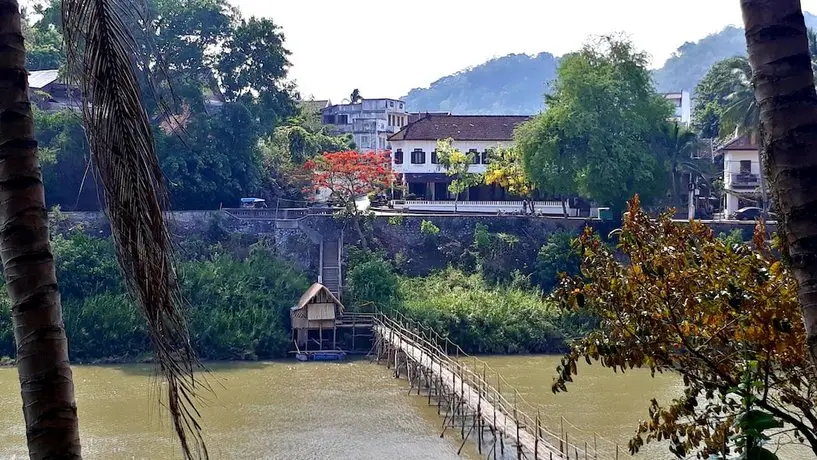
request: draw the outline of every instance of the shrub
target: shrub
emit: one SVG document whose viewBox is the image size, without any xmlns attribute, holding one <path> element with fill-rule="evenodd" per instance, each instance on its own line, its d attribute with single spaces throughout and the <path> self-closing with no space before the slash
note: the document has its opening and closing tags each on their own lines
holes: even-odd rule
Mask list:
<svg viewBox="0 0 817 460">
<path fill-rule="evenodd" d="M 565 274 L 569 276 L 574 276 L 579 273 L 579 267 L 581 260 L 578 250 L 572 244 L 573 236 L 566 232 L 556 232 L 549 236 L 546 244 L 541 247 L 538 253 L 536 265 L 533 275 L 533 279 L 543 291 L 548 292 L 558 284 L 560 275 Z"/>
<path fill-rule="evenodd" d="M 347 274 L 347 298 L 351 300 L 346 306 L 357 311 L 371 311 L 374 307 L 387 310 L 393 308 L 399 297 L 399 282 L 391 264 L 383 259 L 373 259 L 354 266 Z"/>
<path fill-rule="evenodd" d="M 422 220 L 421 225 L 421 234 L 428 236 L 435 236 L 439 235 L 440 231 L 439 227 L 436 226 L 433 222 L 426 220 Z"/>
<path fill-rule="evenodd" d="M 509 287 L 490 288 L 480 275 L 469 275 L 454 269 L 448 269 L 424 278 L 402 279 L 400 285 L 402 300 L 398 308 L 401 312 L 449 338 L 468 352 L 479 353 L 506 353 L 551 352 L 566 350 L 565 337 L 555 324 L 563 324 L 562 313 L 542 297 L 541 291 Z"/>
</svg>

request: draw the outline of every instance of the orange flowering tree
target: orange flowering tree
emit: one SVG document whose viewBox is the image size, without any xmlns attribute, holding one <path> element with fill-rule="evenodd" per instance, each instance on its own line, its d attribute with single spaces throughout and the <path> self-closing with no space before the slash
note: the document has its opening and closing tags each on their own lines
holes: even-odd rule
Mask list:
<svg viewBox="0 0 817 460">
<path fill-rule="evenodd" d="M 583 252 L 582 276 L 563 279 L 554 296 L 565 306 L 589 310 L 601 319 L 599 329 L 571 345 L 571 351 L 563 359 L 553 386 L 554 392 L 565 391 L 578 372 L 578 361 L 585 360 L 622 372 L 636 367 L 658 372 L 670 371 L 680 375 L 684 385 L 683 395 L 666 405 L 652 399 L 648 420 L 641 423 L 629 445 L 632 453 L 651 440 L 670 440 L 670 450 L 681 459 L 696 454 L 701 458 L 725 458 L 739 452 L 741 458 L 772 459 L 775 444 L 785 442 L 805 443 L 817 454 L 816 372 L 806 358 L 804 328 L 798 303 L 795 279 L 773 255 L 765 237 L 765 229 L 759 224 L 752 244 L 730 244 L 714 236 L 711 229 L 699 222 L 675 223 L 667 213 L 654 220 L 640 209 L 637 197 L 631 201 L 621 229 L 617 231 L 617 250 L 605 244 L 588 228 L 577 242 Z"/>
<path fill-rule="evenodd" d="M 361 153 L 354 151 L 343 151 L 332 153 L 325 153 L 306 162 L 304 167 L 311 175 L 311 186 L 309 190 L 319 196 L 327 192 L 329 201 L 341 207 L 346 217 L 350 217 L 365 247 L 365 239 L 360 226 L 360 219 L 362 212 L 356 204 L 356 200 L 363 197 L 379 194 L 391 187 L 395 180 L 389 152 L 375 152 Z"/>
</svg>

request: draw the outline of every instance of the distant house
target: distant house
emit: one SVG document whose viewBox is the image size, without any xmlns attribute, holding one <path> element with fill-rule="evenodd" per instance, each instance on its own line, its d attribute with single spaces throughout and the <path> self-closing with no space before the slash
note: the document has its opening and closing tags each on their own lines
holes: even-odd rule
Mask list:
<svg viewBox="0 0 817 460">
<path fill-rule="evenodd" d="M 73 110 L 79 110 L 82 106 L 82 95 L 80 89 L 76 86 L 65 83 L 60 77 L 58 69 L 30 71 L 28 79 L 31 100 L 40 109 L 46 111 Z"/>
<path fill-rule="evenodd" d="M 685 126 L 689 126 L 691 122 L 692 105 L 689 91 L 678 92 L 664 93 L 663 96 L 672 104 L 674 112 L 672 118 L 674 120 Z"/>
<path fill-rule="evenodd" d="M 475 173 L 485 173 L 489 161 L 488 150 L 494 147 L 510 145 L 513 141 L 513 135 L 515 127 L 531 118 L 526 116 L 485 115 L 445 115 L 428 114 L 407 125 L 389 138 L 392 149 L 392 157 L 393 169 L 406 185 L 409 193 L 421 199 L 432 200 L 449 200 L 453 198 L 447 188 L 452 180 L 439 164 L 436 151 L 437 140 L 449 138 L 453 139 L 453 147 L 465 153 L 475 153 L 475 160 L 470 170 Z M 477 200 L 496 200 L 504 198 L 504 192 L 500 187 L 482 185 L 468 190 L 464 199 Z"/>
<path fill-rule="evenodd" d="M 759 153 L 757 145 L 747 134 L 735 138 L 718 149 L 718 153 L 723 155 L 724 165 L 723 179 L 725 194 L 724 212 L 727 217 L 739 209 L 748 206 L 759 206 L 761 199 L 758 192 L 760 185 L 760 168 Z"/>
<path fill-rule="evenodd" d="M 367 151 L 389 150 L 388 137 L 395 133 L 409 122 L 404 102 L 397 99 L 381 98 L 379 99 L 365 99 L 357 103 L 329 105 L 321 110 L 323 125 L 329 127 L 330 131 L 339 134 L 348 133 L 352 135 L 358 150 Z"/>
</svg>

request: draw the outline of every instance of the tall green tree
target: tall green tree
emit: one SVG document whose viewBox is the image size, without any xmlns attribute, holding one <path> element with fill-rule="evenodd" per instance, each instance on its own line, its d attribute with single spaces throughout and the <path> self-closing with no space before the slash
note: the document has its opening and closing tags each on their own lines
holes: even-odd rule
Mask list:
<svg viewBox="0 0 817 460">
<path fill-rule="evenodd" d="M 581 140 L 579 135 L 572 137 L 565 135 L 566 130 L 574 127 L 559 124 L 563 107 L 551 107 L 546 114 L 520 126 L 515 133 L 515 137 L 517 148 L 521 154 L 521 160 L 524 172 L 533 182 L 537 184 L 540 190 L 551 196 L 559 198 L 562 204 L 564 218 L 568 217 L 566 201 L 569 197 L 578 193 L 578 168 L 580 164 L 579 156 Z M 554 112 L 547 115 L 550 111 Z"/>
<path fill-rule="evenodd" d="M 629 197 L 638 192 L 648 199 L 661 195 L 661 180 L 664 176 L 663 166 L 651 146 L 670 115 L 670 106 L 653 88 L 646 54 L 635 49 L 630 41 L 614 36 L 605 36 L 589 42 L 581 51 L 562 58 L 552 95 L 547 100 L 549 109 L 521 128 L 518 137 L 526 170 L 540 188 L 549 189 L 548 178 L 568 176 L 559 184 L 553 184 L 561 196 L 575 191 L 580 195 L 621 211 Z"/>
<path fill-rule="evenodd" d="M 753 71 L 748 59 L 736 59 L 731 62 L 730 69 L 732 76 L 731 92 L 726 98 L 726 105 L 722 113 L 721 124 L 721 129 L 727 136 L 733 133 L 740 135 L 748 135 L 756 138 L 759 121 L 759 111 L 753 90 L 752 81 Z"/>
<path fill-rule="evenodd" d="M 814 218 L 817 213 L 817 183 L 814 179 L 817 169 L 817 101 L 806 27 L 799 0 L 741 0 L 749 57 L 754 70 L 754 89 L 759 108 L 761 154 L 765 156 L 765 168 L 776 200 L 783 251 L 798 282 L 798 295 L 805 325 L 807 347 L 813 363 L 817 365 L 817 222 Z"/>
<path fill-rule="evenodd" d="M 694 183 L 699 179 L 708 180 L 708 167 L 712 163 L 694 159 L 694 154 L 699 151 L 701 144 L 700 140 L 694 132 L 685 128 L 677 123 L 667 123 L 663 131 L 659 141 L 664 153 L 672 185 L 672 194 L 675 206 L 683 203 L 683 196 L 688 190 L 689 183 L 683 180 L 687 178 Z"/>
<path fill-rule="evenodd" d="M 452 179 L 448 187 L 449 192 L 453 193 L 455 200 L 454 207 L 456 213 L 458 203 L 460 196 L 470 188 L 481 183 L 483 179 L 482 175 L 470 171 L 471 165 L 475 163 L 475 152 L 465 153 L 460 151 L 453 146 L 453 139 L 449 138 L 437 141 L 436 151 L 439 164 Z"/>
<path fill-rule="evenodd" d="M 739 83 L 737 76 L 732 70 L 747 62 L 745 57 L 737 56 L 722 60 L 712 66 L 704 77 L 697 85 L 695 89 L 695 103 L 692 126 L 695 131 L 703 138 L 718 138 L 723 136 L 725 130 L 721 130 L 721 119 L 724 111 L 729 104 L 729 97 Z M 733 135 L 734 126 L 731 132 L 725 134 Z"/>
</svg>

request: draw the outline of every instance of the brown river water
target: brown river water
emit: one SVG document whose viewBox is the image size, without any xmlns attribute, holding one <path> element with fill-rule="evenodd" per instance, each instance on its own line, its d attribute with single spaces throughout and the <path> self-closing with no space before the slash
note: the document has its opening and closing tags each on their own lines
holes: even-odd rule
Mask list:
<svg viewBox="0 0 817 460">
<path fill-rule="evenodd" d="M 287 362 L 215 364 L 207 380 L 213 390 L 202 410 L 208 445 L 212 459 L 479 459 L 474 445 L 467 445 L 461 456 L 456 455 L 461 443 L 457 432 L 440 439 L 442 420 L 423 396 L 409 395 L 407 381 L 394 379 L 385 367 L 362 360 L 341 363 L 307 363 Z M 682 390 L 678 377 L 664 374 L 652 379 L 647 372 L 632 372 L 623 376 L 597 366 L 581 367 L 577 381 L 568 393 L 552 394 L 550 387 L 558 356 L 498 356 L 483 358 L 519 391 L 519 397 L 541 406 L 542 419 L 551 431 L 567 430 L 571 441 L 593 443 L 593 431 L 600 449 L 608 442 L 620 442 L 622 458 L 626 458 L 626 444 L 639 419 L 645 417 L 650 398 L 668 401 Z M 74 375 L 85 459 L 180 459 L 170 426 L 157 403 L 157 385 L 150 366 L 130 365 L 122 366 L 75 366 Z M 0 371 L 0 459 L 27 459 L 16 369 L 3 367 Z M 671 459 L 664 446 L 655 444 L 638 455 L 637 459 Z M 814 458 L 798 454 L 782 458 Z"/>
</svg>

